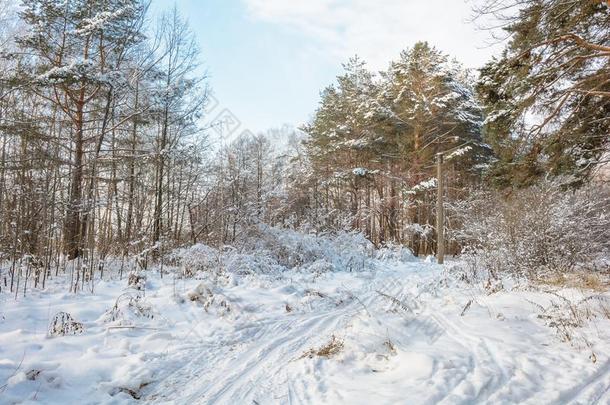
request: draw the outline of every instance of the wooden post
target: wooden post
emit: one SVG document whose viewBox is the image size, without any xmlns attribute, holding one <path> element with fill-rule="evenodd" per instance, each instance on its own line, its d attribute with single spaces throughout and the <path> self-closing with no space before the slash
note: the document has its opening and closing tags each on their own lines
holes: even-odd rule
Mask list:
<svg viewBox="0 0 610 405">
<path fill-rule="evenodd" d="M 436 255 L 438 264 L 444 264 L 444 243 L 445 245 L 444 236 L 444 217 L 443 194 L 444 189 L 443 174 L 443 153 L 437 153 L 437 214 L 436 219 L 437 241 L 437 253 Z"/>
</svg>

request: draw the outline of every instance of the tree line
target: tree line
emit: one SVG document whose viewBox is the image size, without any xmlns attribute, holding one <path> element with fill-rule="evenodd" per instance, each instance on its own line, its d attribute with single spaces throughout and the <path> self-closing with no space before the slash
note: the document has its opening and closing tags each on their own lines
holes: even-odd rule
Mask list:
<svg viewBox="0 0 610 405">
<path fill-rule="evenodd" d="M 69 271 L 72 291 L 78 290 L 104 270 L 106 261 L 117 258 L 142 269 L 152 260 L 163 262 L 172 249 L 185 244 L 234 245 L 253 226 L 262 223 L 311 231 L 358 230 L 376 244 L 402 243 L 420 256 L 436 251 L 435 209 L 436 179 L 434 160 L 437 153 L 445 154 L 445 195 L 449 206 L 467 197 L 474 189 L 501 190 L 506 195 L 550 177 L 561 178 L 560 187 L 577 188 L 597 177 L 608 159 L 610 112 L 610 10 L 605 1 L 514 0 L 476 2 L 476 15 L 501 27 L 507 38 L 505 50 L 476 73 L 468 70 L 450 56 L 423 41 L 407 47 L 383 72 L 371 72 L 360 58 L 350 58 L 336 82 L 323 90 L 313 118 L 298 130 L 286 127 L 255 136 L 241 136 L 221 146 L 209 146 L 203 121 L 209 91 L 196 40 L 175 7 L 153 22 L 148 2 L 140 0 L 24 0 L 18 9 L 7 0 L 1 2 L 0 145 L 0 219 L 1 288 L 18 291 L 21 278 L 43 286 L 48 276 Z M 459 230 L 464 218 L 448 214 L 446 228 Z M 461 247 L 458 241 L 450 241 L 449 252 L 458 253 Z"/>
<path fill-rule="evenodd" d="M 175 8 L 167 12 L 153 25 L 149 24 L 149 3 L 137 0 L 62 1 L 50 0 L 25 0 L 18 9 L 10 9 L 11 3 L 5 1 L 4 8 L 16 21 L 12 31 L 4 32 L 0 89 L 0 127 L 1 141 L 0 186 L 0 247 L 5 260 L 10 260 L 11 290 L 17 274 L 33 272 L 34 284 L 43 283 L 50 271 L 65 271 L 66 263 L 72 262 L 73 289 L 82 288 L 96 271 L 103 271 L 104 259 L 109 255 L 130 255 L 148 249 L 152 255 L 160 255 L 166 240 L 180 240 L 187 232 L 188 206 L 195 192 L 204 143 L 199 122 L 207 97 L 206 77 L 200 73 L 198 47 L 188 26 Z"/>
<path fill-rule="evenodd" d="M 398 242 L 408 245 L 417 255 L 435 252 L 434 199 L 435 188 L 434 155 L 442 151 L 447 158 L 445 196 L 449 205 L 464 198 L 474 189 L 501 190 L 508 197 L 515 189 L 533 186 L 546 179 L 558 178 L 560 187 L 573 189 L 604 178 L 603 171 L 608 170 L 610 129 L 610 7 L 606 1 L 481 0 L 474 2 L 476 20 L 494 27 L 493 33 L 506 43 L 505 49 L 477 72 L 470 72 L 428 43 L 422 42 L 406 49 L 385 71 L 375 74 L 366 69 L 364 62 L 356 58 L 344 65 L 344 74 L 322 92 L 320 104 L 313 121 L 302 128 L 310 136 L 306 142 L 311 171 L 307 183 L 307 203 L 316 220 L 361 230 L 375 243 Z M 462 224 L 458 215 L 450 215 L 446 227 L 456 231 Z M 460 243 L 451 243 L 450 250 L 459 254 Z"/>
</svg>

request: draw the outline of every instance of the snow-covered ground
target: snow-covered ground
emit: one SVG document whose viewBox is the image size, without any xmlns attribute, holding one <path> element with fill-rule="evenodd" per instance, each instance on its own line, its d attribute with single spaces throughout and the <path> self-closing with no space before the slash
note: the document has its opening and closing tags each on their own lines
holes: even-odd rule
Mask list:
<svg viewBox="0 0 610 405">
<path fill-rule="evenodd" d="M 0 294 L 0 403 L 101 403 L 304 404 L 551 403 L 610 404 L 610 296 L 590 291 L 560 290 L 549 292 L 505 280 L 502 288 L 463 281 L 458 270 L 406 257 L 401 260 L 371 259 L 356 271 L 325 271 L 318 265 L 262 274 L 251 272 L 198 273 L 195 277 L 178 278 L 170 274 L 161 279 L 155 271 L 148 272 L 144 291 L 127 288 L 127 280 L 112 273 L 95 285 L 95 293 L 69 294 L 60 279 L 43 291 L 31 291 L 25 299 Z M 55 313 L 68 312 L 85 330 L 80 334 L 50 337 L 47 328 Z"/>
</svg>

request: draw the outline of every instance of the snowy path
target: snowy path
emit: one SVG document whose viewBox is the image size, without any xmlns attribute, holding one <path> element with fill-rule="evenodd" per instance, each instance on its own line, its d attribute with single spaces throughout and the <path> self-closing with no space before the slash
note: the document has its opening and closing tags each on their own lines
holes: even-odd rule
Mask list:
<svg viewBox="0 0 610 405">
<path fill-rule="evenodd" d="M 546 293 L 529 288 L 505 288 L 493 293 L 464 282 L 435 265 L 414 260 L 410 262 L 375 262 L 364 272 L 314 272 L 293 270 L 270 275 L 225 275 L 218 280 L 206 274 L 200 279 L 159 279 L 151 272 L 142 304 L 148 317 L 125 305 L 117 320 L 109 321 L 107 312 L 126 291 L 125 280 L 111 280 L 98 283 L 95 294 L 66 294 L 62 287 L 34 294 L 27 300 L 15 302 L 12 297 L 0 297 L 0 404 L 34 403 L 135 404 L 430 404 L 610 404 L 610 318 L 588 315 L 580 328 L 567 328 L 571 342 L 562 341 L 554 322 L 575 309 L 563 306 L 570 301 L 554 292 Z M 85 324 L 84 334 L 51 338 L 44 334 L 51 314 L 64 310 Z M 204 284 L 212 292 L 203 300 L 189 300 L 190 294 Z M 578 302 L 594 292 L 565 290 L 560 292 Z M 320 355 L 330 342 L 336 343 L 335 352 Z M 610 293 L 602 296 L 610 309 Z M 551 308 L 554 312 L 542 314 L 540 308 Z M 122 328 L 124 321 L 136 328 Z"/>
<path fill-rule="evenodd" d="M 182 367 L 168 375 L 151 399 L 158 401 L 172 400 L 178 403 L 268 403 L 270 399 L 274 401 L 291 403 L 292 396 L 299 395 L 291 389 L 285 369 L 286 362 L 297 361 L 302 354 L 319 342 L 320 338 L 330 336 L 333 332 L 342 328 L 354 316 L 362 310 L 362 304 L 355 300 L 348 304 L 319 313 L 289 314 L 240 326 L 236 331 L 222 338 L 219 344 L 192 349 L 192 354 L 185 356 L 191 359 Z M 176 386 L 181 387 L 178 399 L 174 390 Z M 193 374 L 205 375 L 199 379 L 193 380 Z"/>
<path fill-rule="evenodd" d="M 181 368 L 170 374 L 163 382 L 160 392 L 170 392 L 170 398 L 174 395 L 173 389 L 177 386 L 181 387 L 181 400 L 188 402 L 205 398 L 207 402 L 225 401 L 234 403 L 248 397 L 255 396 L 258 388 L 264 389 L 269 396 L 267 385 L 271 379 L 275 380 L 282 379 L 283 364 L 297 353 L 303 353 L 309 348 L 308 343 L 318 336 L 326 335 L 336 329 L 341 318 L 345 313 L 342 309 L 312 316 L 287 319 L 245 326 L 227 339 L 223 345 L 204 348 L 193 349 L 194 357 Z M 194 373 L 205 375 L 197 380 L 193 380 Z M 203 350 L 202 354 L 197 352 Z"/>
<path fill-rule="evenodd" d="M 333 279 L 317 280 L 315 285 L 335 292 L 321 294 L 334 303 L 323 309 L 284 313 L 270 312 L 268 317 L 242 325 L 214 340 L 193 348 L 184 356 L 185 363 L 161 378 L 145 399 L 155 403 L 248 404 L 391 403 L 553 403 L 610 404 L 610 363 L 603 351 L 597 350 L 598 361 L 594 365 L 583 352 L 555 340 L 551 332 L 518 314 L 509 322 L 505 313 L 520 312 L 513 302 L 491 302 L 492 298 L 480 297 L 465 314 L 461 316 L 468 292 L 442 296 L 450 290 L 442 288 L 437 273 L 410 268 L 403 269 L 404 277 L 395 269 L 383 271 L 346 289 L 343 283 Z M 342 339 L 344 346 L 342 353 L 330 358 L 303 356 L 307 352 L 329 341 L 331 335 Z M 397 298 L 400 302 L 381 296 L 379 292 Z"/>
</svg>

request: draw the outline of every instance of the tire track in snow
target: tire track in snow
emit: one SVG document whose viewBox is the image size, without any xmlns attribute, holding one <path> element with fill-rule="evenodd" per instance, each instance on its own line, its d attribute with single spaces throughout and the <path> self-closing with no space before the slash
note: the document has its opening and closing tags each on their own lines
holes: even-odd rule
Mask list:
<svg viewBox="0 0 610 405">
<path fill-rule="evenodd" d="M 592 377 L 585 382 L 577 385 L 568 390 L 561 393 L 558 400 L 561 403 L 575 403 L 579 404 L 589 403 L 593 404 L 600 403 L 610 403 L 610 359 L 604 363 Z M 577 399 L 584 396 L 588 397 L 585 402 L 577 401 Z M 602 402 L 605 398 L 606 401 Z"/>
<path fill-rule="evenodd" d="M 271 340 L 262 347 L 256 348 L 253 353 L 249 356 L 245 367 L 229 377 L 219 385 L 213 386 L 203 392 L 203 396 L 211 403 L 236 403 L 251 398 L 253 392 L 256 388 L 243 391 L 244 382 L 248 381 L 250 386 L 256 387 L 261 379 L 270 380 L 277 380 L 277 375 L 282 372 L 283 367 L 287 361 L 296 360 L 289 358 L 296 353 L 301 353 L 311 346 L 307 344 L 314 338 L 325 335 L 325 331 L 335 329 L 340 317 L 321 316 L 309 319 L 301 324 L 296 330 L 289 330 L 280 337 Z M 234 362 L 228 365 L 228 369 L 239 367 L 243 359 L 238 357 Z"/>
<path fill-rule="evenodd" d="M 463 385 L 469 384 L 476 389 L 474 397 L 464 399 L 462 403 L 484 403 L 490 400 L 495 393 L 508 382 L 510 378 L 507 372 L 498 361 L 489 348 L 488 344 L 485 339 L 471 334 L 449 320 L 443 315 L 439 313 L 435 315 L 431 313 L 427 315 L 436 322 L 442 328 L 446 331 L 446 335 L 453 340 L 459 345 L 464 348 L 464 352 L 472 360 L 472 366 L 467 375 L 446 392 L 443 398 L 439 398 L 436 402 L 441 403 L 448 401 L 451 396 Z M 483 384 L 477 384 L 477 380 L 484 380 Z M 490 369 L 482 373 L 481 369 Z"/>
<path fill-rule="evenodd" d="M 353 313 L 362 311 L 357 302 L 353 301 L 343 307 L 322 313 L 300 315 L 280 319 L 266 320 L 249 340 L 245 342 L 240 335 L 245 328 L 241 328 L 222 340 L 238 342 L 245 347 L 239 352 L 218 353 L 215 349 L 222 346 L 222 342 L 201 347 L 198 354 L 188 362 L 165 378 L 163 382 L 148 398 L 153 402 L 186 403 L 249 403 L 245 400 L 252 398 L 263 381 L 277 380 L 277 376 L 282 373 L 286 362 L 294 360 L 294 355 L 306 352 L 314 343 L 326 338 L 339 328 L 339 324 Z M 206 376 L 196 380 L 191 379 L 195 369 Z M 180 394 L 176 392 L 171 387 L 185 387 Z M 287 387 L 282 388 L 284 396 L 288 395 Z M 296 395 L 293 389 L 292 395 Z"/>
<path fill-rule="evenodd" d="M 392 277 L 385 286 L 392 296 L 397 298 L 409 308 L 401 308 L 414 316 L 409 319 L 408 328 L 412 328 L 414 320 L 419 328 L 428 338 L 428 343 L 433 346 L 440 336 L 446 336 L 463 348 L 461 352 L 468 361 L 469 366 L 467 372 L 462 378 L 455 382 L 439 397 L 431 398 L 431 403 L 441 403 L 445 401 L 452 403 L 456 402 L 456 396 L 464 397 L 464 395 L 458 392 L 462 387 L 467 389 L 469 385 L 476 390 L 474 396 L 463 400 L 464 403 L 485 403 L 501 388 L 509 381 L 513 373 L 508 373 L 493 354 L 486 340 L 465 331 L 464 325 L 456 325 L 439 312 L 426 308 L 418 299 L 422 293 L 431 293 L 429 283 L 404 283 Z M 396 338 L 402 341 L 401 331 L 393 328 L 393 333 L 397 334 Z M 430 325 L 422 330 L 422 325 Z M 402 334 L 406 333 L 410 330 L 404 330 Z M 477 382 L 483 380 L 483 385 Z M 487 373 L 480 371 L 487 369 Z M 391 308 L 397 305 L 392 303 Z"/>
<path fill-rule="evenodd" d="M 537 382 L 526 373 L 517 374 L 520 364 L 505 354 L 501 342 L 477 329 L 443 306 L 438 282 L 419 272 L 413 274 L 413 278 L 399 279 L 390 273 L 368 280 L 354 288 L 344 288 L 353 298 L 339 307 L 322 310 L 317 306 L 311 312 L 276 315 L 246 324 L 238 322 L 233 329 L 222 335 L 214 336 L 200 347 L 191 349 L 183 357 L 185 363 L 172 372 L 164 382 L 158 385 L 149 400 L 156 403 L 255 404 L 288 404 L 317 403 L 322 398 L 342 398 L 347 392 L 343 386 L 316 386 L 319 380 L 311 378 L 310 371 L 293 373 L 294 369 L 286 365 L 308 350 L 327 340 L 330 336 L 344 333 L 347 325 L 359 317 L 371 317 L 370 325 L 378 335 L 390 334 L 400 350 L 417 352 L 422 346 L 411 347 L 408 340 L 416 338 L 427 344 L 435 362 L 428 382 L 437 380 L 421 398 L 421 403 L 484 403 L 505 402 L 510 398 L 511 392 L 525 381 L 529 387 Z M 606 361 L 594 375 L 587 377 L 586 382 L 558 394 L 558 403 L 606 403 L 609 397 L 610 361 Z M 535 403 L 545 391 L 528 388 L 518 392 L 521 401 Z M 398 312 L 406 321 L 402 330 L 399 324 L 385 323 L 387 311 Z M 398 302 L 391 302 L 381 297 L 378 290 L 396 298 Z M 404 303 L 407 309 L 401 312 L 398 303 Z M 323 379 L 331 377 L 322 371 L 319 377 Z M 442 366 L 455 361 L 458 367 Z M 533 348 L 532 355 L 539 354 Z"/>
</svg>

